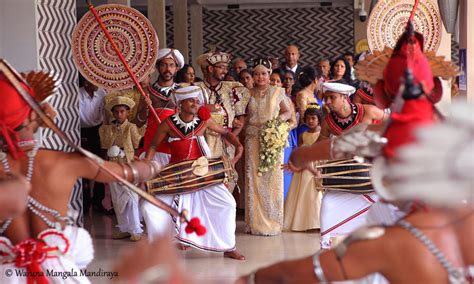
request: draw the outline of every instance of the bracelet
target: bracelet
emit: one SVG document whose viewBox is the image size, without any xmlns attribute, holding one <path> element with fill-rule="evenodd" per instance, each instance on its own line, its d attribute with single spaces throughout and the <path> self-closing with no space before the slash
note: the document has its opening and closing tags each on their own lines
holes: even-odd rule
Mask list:
<svg viewBox="0 0 474 284">
<path fill-rule="evenodd" d="M 147 180 L 150 179 L 154 178 L 156 176 L 160 169 L 159 164 L 157 161 L 147 161 L 147 165 L 149 166 L 150 170 L 150 174 Z"/>
<path fill-rule="evenodd" d="M 121 162 L 118 164 L 122 167 L 122 171 L 123 173 L 124 179 L 128 181 L 129 174 L 128 169 L 127 169 L 125 164 Z"/>
<path fill-rule="evenodd" d="M 312 259 L 313 263 L 313 267 L 314 273 L 317 279 L 321 282 L 327 282 L 327 280 L 324 274 L 324 272 L 321 266 L 320 259 L 319 260 L 321 253 L 325 252 L 322 249 L 313 255 Z"/>
<path fill-rule="evenodd" d="M 147 110 L 146 113 L 146 118 L 144 119 L 142 119 L 140 115 L 142 113 L 138 113 L 137 116 L 137 120 L 141 122 L 146 122 L 147 120 L 148 115 L 148 111 Z M 146 109 L 148 110 L 148 108 Z"/>
<path fill-rule="evenodd" d="M 127 164 L 130 166 L 132 172 L 133 178 L 133 184 L 137 184 L 139 181 L 139 174 L 138 170 L 134 167 L 132 163 Z"/>
<path fill-rule="evenodd" d="M 156 175 L 156 171 L 152 164 L 151 165 L 151 161 L 148 161 L 147 164 L 148 168 L 149 166 L 150 173 L 147 179 L 151 179 L 152 178 Z"/>
<path fill-rule="evenodd" d="M 154 171 L 154 176 L 153 174 L 152 178 L 156 176 L 158 173 L 159 175 L 160 169 L 161 171 L 161 166 L 159 162 L 154 160 L 153 160 L 149 162 L 151 163 L 150 164 Z"/>
</svg>

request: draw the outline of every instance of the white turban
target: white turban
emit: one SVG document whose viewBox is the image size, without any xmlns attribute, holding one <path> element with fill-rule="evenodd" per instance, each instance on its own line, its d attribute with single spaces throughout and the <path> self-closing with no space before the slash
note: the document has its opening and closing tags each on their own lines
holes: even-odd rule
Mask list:
<svg viewBox="0 0 474 284">
<path fill-rule="evenodd" d="M 340 83 L 335 83 L 327 82 L 322 84 L 322 88 L 323 92 L 330 91 L 346 95 L 352 95 L 356 90 L 354 87 L 349 85 Z"/>
<path fill-rule="evenodd" d="M 169 58 L 173 59 L 177 65 L 179 69 L 183 68 L 184 64 L 184 58 L 182 54 L 176 49 L 168 48 L 158 49 L 158 55 L 157 62 L 158 62 L 164 59 Z"/>
<path fill-rule="evenodd" d="M 172 99 L 176 105 L 178 105 L 180 101 L 191 98 L 196 98 L 199 100 L 200 104 L 204 104 L 205 103 L 204 96 L 202 89 L 198 86 L 184 86 L 186 87 L 182 87 L 175 90 L 172 96 Z"/>
</svg>

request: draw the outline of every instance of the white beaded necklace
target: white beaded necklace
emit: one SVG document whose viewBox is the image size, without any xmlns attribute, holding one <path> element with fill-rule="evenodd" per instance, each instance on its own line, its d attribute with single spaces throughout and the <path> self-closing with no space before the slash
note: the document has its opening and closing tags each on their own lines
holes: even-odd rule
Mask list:
<svg viewBox="0 0 474 284">
<path fill-rule="evenodd" d="M 66 216 L 62 216 L 59 212 L 44 205 L 32 197 L 28 195 L 27 202 L 27 208 L 30 210 L 41 219 L 50 227 L 61 231 L 61 221 L 65 221 L 69 224 L 71 223 L 71 219 Z M 28 159 L 28 164 L 26 178 L 28 182 L 31 182 L 34 166 L 34 159 L 36 155 L 37 151 L 37 147 L 33 147 L 35 148 L 27 153 Z M 8 173 L 12 172 L 7 158 L 7 154 L 1 151 L 0 152 L 0 159 L 4 168 L 4 172 Z M 4 233 L 13 220 L 11 218 L 6 220 L 0 229 L 0 235 Z M 54 217 L 55 221 L 50 221 L 41 211 L 51 214 Z"/>
</svg>

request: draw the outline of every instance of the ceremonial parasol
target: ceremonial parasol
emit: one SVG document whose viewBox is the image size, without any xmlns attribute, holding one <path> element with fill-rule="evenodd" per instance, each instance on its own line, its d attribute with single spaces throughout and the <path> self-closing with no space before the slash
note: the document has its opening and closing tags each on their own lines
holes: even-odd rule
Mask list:
<svg viewBox="0 0 474 284">
<path fill-rule="evenodd" d="M 377 51 L 382 51 L 387 46 L 393 49 L 397 41 L 406 28 L 407 23 L 414 6 L 414 0 L 382 0 L 377 3 L 370 15 L 367 31 L 367 35 L 369 47 L 372 52 Z M 441 17 L 436 4 L 429 0 L 420 0 L 412 21 L 416 31 L 420 33 L 424 36 L 424 51 L 436 51 L 441 43 L 442 24 Z"/>
</svg>

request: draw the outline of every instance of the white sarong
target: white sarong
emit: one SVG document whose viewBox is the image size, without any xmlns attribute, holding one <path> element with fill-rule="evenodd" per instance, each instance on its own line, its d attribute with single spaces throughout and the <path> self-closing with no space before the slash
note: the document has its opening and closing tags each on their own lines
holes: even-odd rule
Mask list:
<svg viewBox="0 0 474 284">
<path fill-rule="evenodd" d="M 331 238 L 347 235 L 359 227 L 366 225 L 366 214 L 372 204 L 376 202 L 379 199 L 375 193 L 365 194 L 350 193 L 334 191 L 329 190 L 324 193 L 321 208 L 321 248 L 326 249 L 331 248 Z"/>
<path fill-rule="evenodd" d="M 91 237 L 87 231 L 79 227 L 68 226 L 61 232 L 51 229 L 46 230 L 40 233 L 37 239 L 43 240 L 49 248 L 57 246 L 61 252 L 56 256 L 50 258 L 46 258 L 41 264 L 42 273 L 44 274 L 50 283 L 90 283 L 89 279 L 81 273 L 80 269 L 84 269 L 93 259 L 94 251 Z M 16 257 L 11 250 L 13 246 L 8 238 L 0 237 L 0 251 L 3 255 L 0 259 L 0 283 L 22 284 L 27 282 L 27 272 L 26 268 L 21 268 L 15 267 L 15 263 L 4 263 Z"/>
<path fill-rule="evenodd" d="M 211 186 L 196 192 L 178 195 L 156 195 L 156 197 L 180 211 L 184 209 L 188 210 L 188 214 L 189 218 L 196 217 L 200 219 L 202 225 L 206 227 L 207 233 L 203 236 L 198 236 L 194 233 L 188 235 L 185 231 L 186 224 L 181 224 L 179 220 L 170 216 L 170 214 L 145 201 L 141 204 L 142 214 L 146 224 L 149 239 L 168 233 L 173 230 L 176 238 L 181 243 L 192 246 L 199 249 L 217 252 L 235 251 L 236 208 L 236 204 L 235 200 L 223 183 L 218 185 Z M 169 162 L 169 155 L 158 153 L 153 158 L 164 165 Z M 208 157 L 209 149 L 203 137 L 199 136 L 199 143 Z"/>
</svg>

